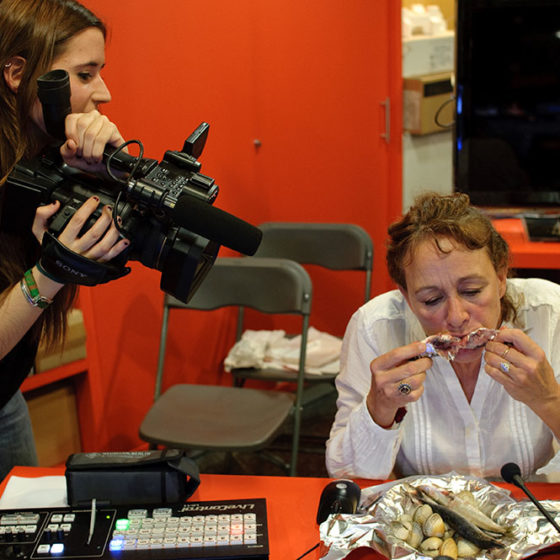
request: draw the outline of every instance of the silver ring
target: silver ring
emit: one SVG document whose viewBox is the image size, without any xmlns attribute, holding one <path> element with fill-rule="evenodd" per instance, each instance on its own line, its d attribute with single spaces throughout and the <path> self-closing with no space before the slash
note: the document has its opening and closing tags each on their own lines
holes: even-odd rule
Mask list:
<svg viewBox="0 0 560 560">
<path fill-rule="evenodd" d="M 508 374 L 510 370 L 511 365 L 507 362 L 501 362 L 499 366 L 500 369 L 504 374 Z"/>
<path fill-rule="evenodd" d="M 505 359 L 510 349 L 510 347 L 508 346 L 502 355 L 502 359 L 503 358 Z"/>
<path fill-rule="evenodd" d="M 401 382 L 398 387 L 398 391 L 403 395 L 407 395 L 411 393 L 412 389 L 412 387 L 410 384 L 405 382 Z"/>
</svg>

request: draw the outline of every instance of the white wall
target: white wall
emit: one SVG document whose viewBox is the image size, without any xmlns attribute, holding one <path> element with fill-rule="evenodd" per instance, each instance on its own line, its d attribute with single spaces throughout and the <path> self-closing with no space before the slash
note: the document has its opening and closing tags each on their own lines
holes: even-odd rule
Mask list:
<svg viewBox="0 0 560 560">
<path fill-rule="evenodd" d="M 403 132 L 403 212 L 407 211 L 416 196 L 423 191 L 429 190 L 447 194 L 453 192 L 453 156 L 452 131 L 450 129 L 421 136 Z M 420 41 L 408 40 L 403 41 L 403 78 L 442 72 L 454 72 L 454 40 L 449 41 L 448 49 L 441 50 L 447 43 L 441 44 L 428 42 L 420 38 Z M 438 5 L 445 19 L 449 30 L 454 30 L 455 16 L 454 0 L 402 0 L 402 7 L 411 8 L 413 4 Z"/>
<path fill-rule="evenodd" d="M 429 190 L 447 194 L 453 192 L 452 137 L 452 131 L 446 131 L 420 136 L 413 136 L 407 132 L 403 133 L 403 209 L 404 213 L 410 206 L 416 195 L 423 191 Z"/>
</svg>

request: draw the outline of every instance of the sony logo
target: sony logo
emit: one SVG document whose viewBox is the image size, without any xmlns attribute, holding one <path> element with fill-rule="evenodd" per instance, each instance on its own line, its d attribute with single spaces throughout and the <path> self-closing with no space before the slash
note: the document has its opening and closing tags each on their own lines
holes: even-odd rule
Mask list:
<svg viewBox="0 0 560 560">
<path fill-rule="evenodd" d="M 59 260 L 56 260 L 56 265 L 63 270 L 69 274 L 83 278 L 87 277 L 88 275 L 77 270 L 65 264 Z"/>
</svg>

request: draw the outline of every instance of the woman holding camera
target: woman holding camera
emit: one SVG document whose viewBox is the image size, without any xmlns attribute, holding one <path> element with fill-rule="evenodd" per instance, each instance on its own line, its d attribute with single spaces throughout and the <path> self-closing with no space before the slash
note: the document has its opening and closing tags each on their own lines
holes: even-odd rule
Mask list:
<svg viewBox="0 0 560 560">
<path fill-rule="evenodd" d="M 66 140 L 59 149 L 65 164 L 93 173 L 101 173 L 105 145 L 120 146 L 124 141 L 116 126 L 98 111 L 99 106 L 112 98 L 101 76 L 101 71 L 105 63 L 105 26 L 92 12 L 74 0 L 0 0 L 0 61 L 2 72 L 0 99 L 0 125 L 3 133 L 0 139 L 0 206 L 6 179 L 20 158 L 36 158 L 53 140 L 45 130 L 41 105 L 37 97 L 37 78 L 53 69 L 65 69 L 70 76 L 72 113 L 65 119 Z M 40 338 L 45 337 L 48 344 L 52 345 L 64 338 L 67 315 L 77 294 L 77 285 L 61 283 L 41 267 L 41 244 L 50 220 L 61 207 L 57 201 L 37 209 L 31 230 L 23 233 L 4 231 L 0 222 L 0 444 L 0 481 L 16 465 L 35 465 L 37 459 L 27 406 L 19 389 L 33 364 Z M 69 253 L 102 263 L 108 262 L 123 251 L 130 242 L 121 237 L 113 221 L 110 207 L 105 207 L 88 230 L 81 234 L 82 228 L 99 205 L 99 199 L 93 195 L 80 207 L 58 237 L 58 241 Z"/>
</svg>

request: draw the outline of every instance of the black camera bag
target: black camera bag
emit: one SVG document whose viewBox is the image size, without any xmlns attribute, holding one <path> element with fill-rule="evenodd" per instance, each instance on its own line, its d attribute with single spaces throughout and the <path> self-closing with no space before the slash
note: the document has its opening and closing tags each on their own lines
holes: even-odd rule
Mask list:
<svg viewBox="0 0 560 560">
<path fill-rule="evenodd" d="M 199 471 L 195 462 L 186 456 L 183 450 L 167 449 L 141 452 L 117 452 L 79 453 L 70 455 L 66 463 L 66 477 L 68 504 L 75 507 L 89 505 L 94 498 L 98 505 L 120 505 L 182 503 L 195 492 L 200 482 Z"/>
</svg>

